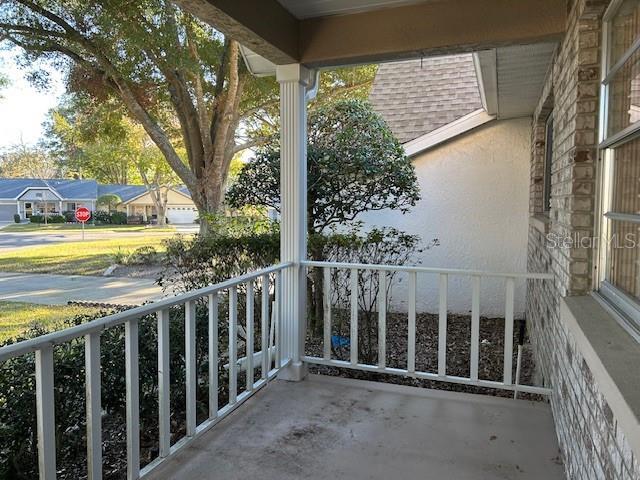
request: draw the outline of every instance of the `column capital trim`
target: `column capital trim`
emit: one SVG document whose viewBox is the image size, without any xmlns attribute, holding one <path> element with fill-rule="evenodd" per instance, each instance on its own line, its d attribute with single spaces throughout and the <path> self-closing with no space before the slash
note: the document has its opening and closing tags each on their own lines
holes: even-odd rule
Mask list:
<svg viewBox="0 0 640 480">
<path fill-rule="evenodd" d="M 295 63 L 297 64 L 277 65 L 276 68 L 276 78 L 279 83 L 299 83 L 306 87 L 312 86 L 315 80 L 316 71 L 311 69 L 310 69 L 301 64 Z"/>
</svg>

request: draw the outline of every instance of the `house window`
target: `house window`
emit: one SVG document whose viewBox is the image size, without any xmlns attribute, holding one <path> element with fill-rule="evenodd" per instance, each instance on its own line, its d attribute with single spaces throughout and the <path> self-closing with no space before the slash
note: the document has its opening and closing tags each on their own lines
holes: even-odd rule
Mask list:
<svg viewBox="0 0 640 480">
<path fill-rule="evenodd" d="M 545 123 L 545 147 L 544 170 L 543 199 L 543 209 L 544 213 L 548 214 L 550 210 L 551 194 L 551 172 L 553 148 L 553 112 L 551 112 L 548 117 Z"/>
<path fill-rule="evenodd" d="M 75 211 L 76 209 L 76 203 L 72 202 L 68 202 L 67 205 L 67 211 Z"/>
<path fill-rule="evenodd" d="M 624 318 L 629 326 L 640 334 L 640 0 L 613 1 L 604 16 L 603 33 L 604 50 L 600 133 L 602 166 L 601 205 L 601 244 L 599 282 L 599 292 Z"/>
</svg>

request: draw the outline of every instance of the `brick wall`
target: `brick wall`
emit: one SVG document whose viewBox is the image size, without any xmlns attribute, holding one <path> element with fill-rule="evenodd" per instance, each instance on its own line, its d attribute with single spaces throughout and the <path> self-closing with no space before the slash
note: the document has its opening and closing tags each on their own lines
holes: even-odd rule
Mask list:
<svg viewBox="0 0 640 480">
<path fill-rule="evenodd" d="M 561 296 L 586 294 L 590 291 L 594 250 L 587 248 L 552 248 L 549 240 L 593 236 L 596 183 L 597 139 L 601 18 L 609 0 L 577 0 L 568 3 L 570 10 L 566 36 L 557 50 L 532 125 L 530 214 L 539 217 L 543 214 L 543 180 L 545 145 L 545 122 L 549 114 L 553 115 L 554 132 L 552 165 L 551 208 L 547 220 L 530 223 L 527 270 L 534 272 L 554 272 L 554 282 L 530 281 L 527 294 L 527 318 L 539 370 L 539 381 L 554 388 L 551 403 L 568 478 L 573 480 L 602 479 L 640 479 L 640 467 L 629 447 L 608 405 L 569 332 L 559 319 L 559 300 Z"/>
</svg>

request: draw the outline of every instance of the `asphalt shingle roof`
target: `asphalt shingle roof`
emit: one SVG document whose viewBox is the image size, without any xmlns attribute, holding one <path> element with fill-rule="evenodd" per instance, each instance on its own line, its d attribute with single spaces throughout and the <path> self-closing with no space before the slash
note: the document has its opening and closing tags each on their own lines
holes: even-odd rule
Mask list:
<svg viewBox="0 0 640 480">
<path fill-rule="evenodd" d="M 465 115 L 481 108 L 482 106 L 472 55 L 465 54 L 460 55 L 437 57 L 383 64 L 379 66 L 369 98 L 375 110 L 380 113 L 400 142 L 405 143 L 452 122 Z"/>
<path fill-rule="evenodd" d="M 23 192 L 26 188 L 37 188 L 50 187 L 64 199 L 92 199 L 96 198 L 97 190 L 97 182 L 94 180 L 84 180 L 52 179 L 48 180 L 34 179 L 12 179 L 0 179 L 0 199 L 14 199 Z"/>
<path fill-rule="evenodd" d="M 128 185 L 108 184 L 102 185 L 102 184 L 98 186 L 98 197 L 107 194 L 113 194 L 118 196 L 124 203 L 134 198 L 144 194 L 147 190 L 145 186 L 139 185 Z"/>
<path fill-rule="evenodd" d="M 27 188 L 37 188 L 50 187 L 65 200 L 95 200 L 105 194 L 116 194 L 125 202 L 144 194 L 147 190 L 145 186 L 138 185 L 99 184 L 94 180 L 56 179 L 45 180 L 37 179 L 7 178 L 0 178 L 0 199 L 7 200 L 13 200 Z M 180 186 L 175 189 L 190 197 L 188 189 L 184 186 Z"/>
</svg>

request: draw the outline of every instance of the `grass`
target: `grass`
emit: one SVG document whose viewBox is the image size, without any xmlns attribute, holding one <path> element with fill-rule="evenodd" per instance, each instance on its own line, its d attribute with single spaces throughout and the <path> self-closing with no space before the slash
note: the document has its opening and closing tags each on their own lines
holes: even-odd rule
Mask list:
<svg viewBox="0 0 640 480">
<path fill-rule="evenodd" d="M 18 335 L 24 332 L 31 326 L 36 324 L 47 329 L 53 330 L 64 321 L 81 314 L 91 314 L 99 312 L 99 308 L 84 307 L 72 305 L 42 305 L 18 302 L 10 302 L 0 301 L 0 342 Z"/>
<path fill-rule="evenodd" d="M 0 232 L 39 232 L 43 233 L 65 231 L 81 231 L 83 227 L 79 224 L 51 224 L 47 225 L 31 223 L 23 223 L 21 224 L 12 224 L 5 227 Z M 88 224 L 84 227 L 86 232 L 142 232 L 146 231 L 151 232 L 171 232 L 175 231 L 175 227 L 171 226 L 166 226 L 160 227 L 156 226 L 134 225 L 94 225 Z"/>
<path fill-rule="evenodd" d="M 103 271 L 114 262 L 114 256 L 120 251 L 132 251 L 139 247 L 146 246 L 152 246 L 158 251 L 162 251 L 162 240 L 173 236 L 168 233 L 167 235 L 139 236 L 72 242 L 65 242 L 42 246 L 18 249 L 6 252 L 0 252 L 0 271 L 32 273 L 41 273 L 91 275 L 102 275 Z"/>
</svg>

